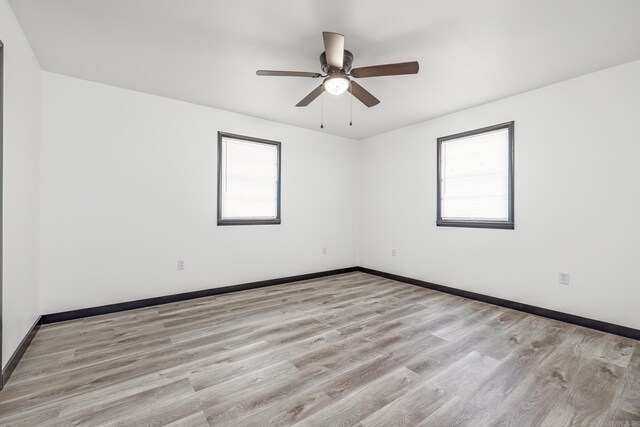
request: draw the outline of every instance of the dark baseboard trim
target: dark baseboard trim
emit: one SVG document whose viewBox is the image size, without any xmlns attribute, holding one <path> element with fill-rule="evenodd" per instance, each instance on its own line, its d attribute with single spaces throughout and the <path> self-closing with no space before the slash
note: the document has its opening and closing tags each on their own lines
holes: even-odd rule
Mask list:
<svg viewBox="0 0 640 427">
<path fill-rule="evenodd" d="M 23 339 L 0 375 L 0 390 L 4 387 L 42 324 L 47 324 L 146 307 L 216 295 L 319 278 L 353 272 L 361 272 L 442 292 L 533 314 L 568 323 L 630 338 L 640 340 L 640 330 L 582 317 L 521 303 L 441 285 L 403 276 L 362 267 L 349 267 L 339 269 L 228 286 L 151 298 L 51 314 L 40 316 Z"/>
<path fill-rule="evenodd" d="M 543 308 L 451 287 L 436 284 L 412 278 L 363 267 L 349 267 L 344 268 L 281 278 L 208 289 L 107 305 L 43 315 L 40 320 L 40 324 L 46 324 L 111 313 L 210 296 L 282 284 L 325 277 L 340 274 L 358 271 L 418 286 L 488 303 L 545 317 L 560 321 L 585 327 L 634 339 L 640 340 L 640 330 Z M 27 336 L 19 348 L 26 342 L 30 342 L 33 337 Z M 9 370 L 11 360 L 6 369 Z M 12 359 L 16 356 L 17 350 Z M 20 354 L 15 363 L 19 360 Z"/>
<path fill-rule="evenodd" d="M 358 267 L 343 268 L 313 273 L 247 283 L 215 288 L 137 300 L 107 305 L 43 315 L 42 318 L 42 323 L 47 324 L 112 313 L 170 303 L 228 293 L 282 284 L 325 277 L 340 274 L 354 272 L 358 271 Z"/>
<path fill-rule="evenodd" d="M 32 326 L 10 358 L 6 366 L 2 371 L 0 378 L 0 390 L 2 390 L 28 348 L 40 327 L 42 323 L 42 316 L 39 316 L 35 323 Z"/>
<path fill-rule="evenodd" d="M 441 285 L 403 276 L 362 267 L 358 267 L 359 271 L 381 277 L 459 296 L 480 301 L 545 317 L 560 321 L 585 327 L 630 338 L 640 341 L 640 330 L 569 314 L 539 307 L 468 291 Z"/>
</svg>

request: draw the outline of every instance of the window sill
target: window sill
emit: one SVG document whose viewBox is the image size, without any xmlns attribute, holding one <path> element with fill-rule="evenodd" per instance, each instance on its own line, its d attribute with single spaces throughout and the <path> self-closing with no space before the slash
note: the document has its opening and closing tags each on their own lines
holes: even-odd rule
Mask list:
<svg viewBox="0 0 640 427">
<path fill-rule="evenodd" d="M 512 230 L 515 228 L 513 222 L 485 222 L 463 221 L 448 221 L 438 220 L 436 223 L 437 226 L 451 227 L 474 228 L 497 229 L 507 229 Z"/>
<path fill-rule="evenodd" d="M 277 225 L 282 223 L 280 218 L 275 219 L 218 219 L 217 224 L 218 226 L 237 225 Z"/>
</svg>

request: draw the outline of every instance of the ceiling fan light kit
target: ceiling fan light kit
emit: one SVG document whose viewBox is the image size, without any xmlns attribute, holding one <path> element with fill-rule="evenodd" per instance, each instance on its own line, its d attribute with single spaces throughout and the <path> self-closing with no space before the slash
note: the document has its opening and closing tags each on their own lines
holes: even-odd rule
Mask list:
<svg viewBox="0 0 640 427">
<path fill-rule="evenodd" d="M 349 79 L 343 76 L 339 75 L 334 75 L 326 78 L 323 83 L 324 88 L 329 94 L 334 95 L 339 95 L 345 92 L 349 87 L 350 83 Z"/>
<path fill-rule="evenodd" d="M 377 105 L 380 101 L 360 85 L 350 78 L 361 78 L 413 74 L 417 74 L 419 70 L 419 65 L 417 61 L 356 68 L 352 69 L 353 54 L 344 49 L 344 35 L 331 32 L 323 32 L 323 38 L 325 50 L 320 56 L 321 69 L 324 74 L 310 72 L 263 70 L 259 70 L 255 73 L 259 76 L 277 76 L 325 78 L 322 84 L 317 87 L 295 106 L 304 107 L 308 105 L 325 91 L 332 95 L 339 95 L 347 91 L 369 108 Z"/>
</svg>

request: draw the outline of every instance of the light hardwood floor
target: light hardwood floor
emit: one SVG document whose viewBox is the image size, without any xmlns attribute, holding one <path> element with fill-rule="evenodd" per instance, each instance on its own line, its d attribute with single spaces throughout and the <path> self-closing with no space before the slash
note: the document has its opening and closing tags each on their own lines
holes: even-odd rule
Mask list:
<svg viewBox="0 0 640 427">
<path fill-rule="evenodd" d="M 89 425 L 262 426 L 269 425 L 366 426 L 489 426 L 563 426 L 568 425 L 626 427 L 640 426 L 640 342 L 361 273 L 348 274 L 42 326 L 0 397 L 0 425 Z"/>
</svg>

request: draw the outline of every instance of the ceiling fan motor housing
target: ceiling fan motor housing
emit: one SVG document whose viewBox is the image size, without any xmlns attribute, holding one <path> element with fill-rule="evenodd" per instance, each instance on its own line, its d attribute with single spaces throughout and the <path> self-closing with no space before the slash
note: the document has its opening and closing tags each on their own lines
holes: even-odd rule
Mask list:
<svg viewBox="0 0 640 427">
<path fill-rule="evenodd" d="M 347 50 L 344 50 L 343 65 L 342 69 L 345 73 L 349 73 L 352 68 L 353 58 L 353 54 Z M 327 64 L 326 53 L 327 52 L 323 52 L 320 56 L 321 70 L 326 74 L 330 74 L 340 71 L 333 68 Z"/>
</svg>

